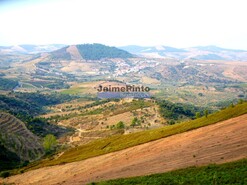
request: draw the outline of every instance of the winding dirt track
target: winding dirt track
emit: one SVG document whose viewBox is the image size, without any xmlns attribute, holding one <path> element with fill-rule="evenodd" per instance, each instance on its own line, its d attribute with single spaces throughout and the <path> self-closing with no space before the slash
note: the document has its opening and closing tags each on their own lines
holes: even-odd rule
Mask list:
<svg viewBox="0 0 247 185">
<path fill-rule="evenodd" d="M 185 167 L 205 165 L 211 163 L 222 163 L 236 160 L 247 157 L 247 114 L 246 114 L 239 117 L 231 119 L 184 133 L 179 134 L 130 148 L 124 150 L 77 162 L 57 166 L 47 167 L 35 170 L 19 175 L 14 176 L 3 180 L 7 183 L 26 184 L 40 184 L 44 185 L 59 184 L 67 184 L 80 185 L 92 182 L 123 177 L 127 177 L 145 175 L 156 173 L 164 172 Z"/>
</svg>

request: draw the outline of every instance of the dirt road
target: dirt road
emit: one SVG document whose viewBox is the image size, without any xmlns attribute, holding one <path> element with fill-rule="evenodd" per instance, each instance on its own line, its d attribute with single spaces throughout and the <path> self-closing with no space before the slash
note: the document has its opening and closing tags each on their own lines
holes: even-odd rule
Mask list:
<svg viewBox="0 0 247 185">
<path fill-rule="evenodd" d="M 9 183 L 13 182 L 17 184 L 40 184 L 44 185 L 57 184 L 78 184 L 82 185 L 91 182 L 123 177 L 137 176 L 163 172 L 186 167 L 203 165 L 211 163 L 222 163 L 247 157 L 247 114 L 239 117 L 230 119 L 216 124 L 179 134 L 155 141 L 133 147 L 120 151 L 92 158 L 78 162 L 75 162 L 63 165 L 42 168 L 19 175 L 14 176 L 4 180 L 4 182 Z"/>
</svg>

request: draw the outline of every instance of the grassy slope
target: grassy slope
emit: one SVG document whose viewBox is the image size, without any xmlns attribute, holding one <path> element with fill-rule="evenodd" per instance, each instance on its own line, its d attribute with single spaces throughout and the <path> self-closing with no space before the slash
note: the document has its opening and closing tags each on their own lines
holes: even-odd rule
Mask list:
<svg viewBox="0 0 247 185">
<path fill-rule="evenodd" d="M 34 163 L 22 170 L 29 170 L 52 165 L 62 164 L 77 161 L 83 160 L 88 158 L 112 152 L 117 151 L 130 147 L 145 143 L 162 138 L 194 129 L 205 126 L 235 117 L 239 116 L 243 114 L 247 113 L 247 102 L 239 104 L 234 107 L 229 107 L 223 110 L 210 115 L 207 118 L 203 117 L 198 119 L 164 127 L 157 129 L 144 131 L 130 134 L 126 135 L 119 135 L 99 140 L 94 141 L 88 144 L 71 149 L 65 152 L 60 158 L 56 159 L 52 159 Z"/>
<path fill-rule="evenodd" d="M 185 184 L 192 185 L 196 184 L 201 185 L 206 184 L 204 185 L 213 184 L 245 184 L 247 181 L 247 158 L 239 161 L 217 165 L 210 165 L 202 167 L 192 167 L 165 173 L 131 178 L 121 179 L 112 180 L 103 182 L 95 183 L 90 184 L 107 185 L 132 185 L 130 184 L 139 185 L 146 185 L 150 184 L 161 185 L 166 185 Z"/>
</svg>

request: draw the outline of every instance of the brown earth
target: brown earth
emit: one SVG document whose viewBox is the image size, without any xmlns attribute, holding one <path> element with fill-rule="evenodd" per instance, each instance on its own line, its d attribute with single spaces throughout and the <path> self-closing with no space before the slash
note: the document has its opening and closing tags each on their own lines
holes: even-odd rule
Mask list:
<svg viewBox="0 0 247 185">
<path fill-rule="evenodd" d="M 82 58 L 82 57 L 79 52 L 76 46 L 74 45 L 69 46 L 66 50 L 66 51 L 70 53 L 72 59 L 77 60 L 81 60 Z"/>
<path fill-rule="evenodd" d="M 214 163 L 223 163 L 236 160 L 247 157 L 247 114 L 234 118 L 212 125 L 204 127 L 151 142 L 119 151 L 77 162 L 62 165 L 47 167 L 31 171 L 5 179 L 4 182 L 8 183 L 25 184 L 40 184 L 44 185 L 57 184 L 80 184 L 80 185 L 92 182 L 123 177 L 139 176 L 163 172 L 191 166 L 199 166 Z"/>
</svg>

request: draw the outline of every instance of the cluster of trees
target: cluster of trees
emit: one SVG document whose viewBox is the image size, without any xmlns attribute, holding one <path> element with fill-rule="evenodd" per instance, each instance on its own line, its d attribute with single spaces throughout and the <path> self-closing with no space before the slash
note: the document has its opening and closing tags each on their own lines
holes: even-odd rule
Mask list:
<svg viewBox="0 0 247 185">
<path fill-rule="evenodd" d="M 111 124 L 110 129 L 124 129 L 126 127 L 123 121 L 119 121 L 116 125 L 112 125 Z"/>
<path fill-rule="evenodd" d="M 126 128 L 126 126 L 124 122 L 123 121 L 119 121 L 116 125 L 112 125 L 111 124 L 110 129 L 122 129 Z M 130 126 L 133 127 L 142 125 L 141 124 L 141 120 L 136 117 L 134 117 L 131 122 Z"/>
<path fill-rule="evenodd" d="M 48 106 L 57 104 L 72 100 L 76 98 L 76 97 L 70 95 L 55 93 L 50 94 L 32 93 L 10 93 L 7 95 L 0 95 L 0 110 L 7 111 L 15 115 L 19 113 L 21 114 L 25 114 L 34 116 L 45 112 L 44 106 Z"/>
<path fill-rule="evenodd" d="M 27 102 L 21 99 L 17 98 L 14 96 L 12 96 L 0 95 L 0 111 L 6 111 L 12 114 L 16 115 L 18 114 L 35 115 L 42 112 L 40 108 L 32 102 Z"/>
<path fill-rule="evenodd" d="M 15 97 L 23 100 L 30 103 L 31 102 L 35 103 L 36 105 L 40 107 L 44 106 L 48 106 L 62 103 L 68 101 L 70 101 L 76 98 L 78 98 L 77 97 L 66 94 L 54 93 L 45 94 L 39 93 L 14 93 L 14 95 Z"/>
<path fill-rule="evenodd" d="M 111 47 L 100 44 L 84 44 L 82 45 L 77 45 L 77 48 L 83 58 L 87 60 L 99 60 L 105 58 L 133 58 L 133 55 L 129 53 L 126 51 L 119 49 L 115 47 Z"/>
<path fill-rule="evenodd" d="M 2 78 L 0 78 L 0 90 L 8 90 L 6 91 L 11 90 L 13 90 L 18 84 L 18 82 L 13 80 Z"/>
<path fill-rule="evenodd" d="M 136 117 L 135 116 L 132 120 L 131 124 L 129 125 L 133 127 L 136 126 L 140 126 L 141 124 L 141 120 L 140 120 Z"/>
<path fill-rule="evenodd" d="M 203 117 L 203 115 L 206 119 L 208 117 L 209 113 L 213 112 L 207 109 L 203 109 L 205 110 L 198 112 L 200 111 L 196 112 L 195 113 L 194 117 L 190 117 L 193 119 L 193 118 L 197 119 Z M 226 107 L 232 107 L 232 109 L 235 105 L 235 104 L 239 103 L 237 104 L 241 104 L 245 102 L 243 99 L 240 99 L 236 102 L 238 103 L 234 103 L 229 101 Z M 171 119 L 166 122 L 171 125 L 172 125 L 176 123 L 177 122 L 173 119 Z M 224 104 L 225 106 L 225 101 Z"/>
<path fill-rule="evenodd" d="M 25 121 L 27 128 L 35 134 L 41 137 L 44 137 L 49 134 L 56 135 L 54 136 L 59 137 L 69 132 L 73 132 L 75 131 L 71 128 L 66 128 L 58 126 L 54 124 L 50 124 L 47 119 L 43 118 L 34 118 L 29 116 L 28 118 L 27 116 L 23 119 L 25 119 Z"/>
<path fill-rule="evenodd" d="M 160 108 L 160 112 L 163 117 L 174 120 L 178 120 L 185 117 L 193 119 L 195 115 L 197 111 L 198 112 L 201 114 L 204 112 L 203 108 L 200 108 L 190 104 L 174 103 L 171 102 L 166 100 L 157 101 Z"/>
<path fill-rule="evenodd" d="M 0 95 L 0 111 L 8 112 L 24 122 L 29 129 L 35 134 L 39 136 L 43 137 L 48 134 L 54 134 L 55 136 L 59 136 L 72 131 L 71 129 L 67 129 L 48 123 L 48 120 L 41 118 L 34 118 L 34 117 L 46 111 L 44 107 L 45 106 L 58 104 L 67 101 L 71 100 L 75 98 L 69 95 L 65 95 L 56 93 L 51 94 L 29 93 L 10 93 L 7 95 Z"/>
</svg>

